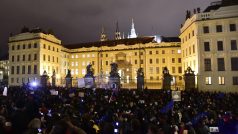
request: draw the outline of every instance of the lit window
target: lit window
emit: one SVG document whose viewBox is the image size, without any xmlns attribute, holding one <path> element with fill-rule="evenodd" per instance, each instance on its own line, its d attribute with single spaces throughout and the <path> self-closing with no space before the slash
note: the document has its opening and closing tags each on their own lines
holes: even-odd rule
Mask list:
<svg viewBox="0 0 238 134">
<path fill-rule="evenodd" d="M 72 66 L 74 66 L 74 62 L 72 62 Z"/>
<path fill-rule="evenodd" d="M 82 74 L 85 75 L 86 74 L 85 69 L 82 69 Z"/>
<path fill-rule="evenodd" d="M 72 58 L 74 58 L 74 55 L 72 55 Z"/>
<path fill-rule="evenodd" d="M 87 57 L 90 57 L 90 54 L 87 54 Z"/>
<path fill-rule="evenodd" d="M 75 58 L 78 58 L 78 55 L 76 55 Z"/>
<path fill-rule="evenodd" d="M 224 85 L 225 83 L 224 77 L 219 76 L 218 79 L 219 86 L 220 85 Z"/>
<path fill-rule="evenodd" d="M 94 53 L 93 55 L 92 53 L 92 57 L 95 57 Z"/>
<path fill-rule="evenodd" d="M 181 52 L 180 48 L 178 51 L 177 49 L 177 53 L 180 54 Z"/>
<path fill-rule="evenodd" d="M 82 57 L 85 58 L 85 55 L 83 53 Z"/>
<path fill-rule="evenodd" d="M 205 84 L 207 85 L 211 85 L 211 77 L 205 77 Z"/>
<path fill-rule="evenodd" d="M 76 69 L 75 72 L 76 75 L 78 75 L 78 69 Z"/>
<path fill-rule="evenodd" d="M 71 72 L 72 75 L 74 75 L 74 69 L 72 69 Z"/>
<path fill-rule="evenodd" d="M 78 62 L 77 63 L 76 61 L 75 66 L 78 66 Z"/>
<path fill-rule="evenodd" d="M 85 66 L 85 62 L 82 62 L 82 66 Z"/>
</svg>

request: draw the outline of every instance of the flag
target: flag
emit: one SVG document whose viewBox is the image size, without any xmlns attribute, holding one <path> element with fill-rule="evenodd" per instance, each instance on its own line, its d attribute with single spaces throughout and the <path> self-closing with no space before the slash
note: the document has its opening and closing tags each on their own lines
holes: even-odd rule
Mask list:
<svg viewBox="0 0 238 134">
<path fill-rule="evenodd" d="M 161 113 L 166 113 L 173 108 L 174 102 L 172 99 L 169 103 L 160 110 Z"/>
<path fill-rule="evenodd" d="M 192 120 L 192 124 L 194 125 L 198 123 L 200 119 L 201 120 L 203 117 L 208 116 L 208 112 L 204 112 L 197 114 Z"/>
</svg>

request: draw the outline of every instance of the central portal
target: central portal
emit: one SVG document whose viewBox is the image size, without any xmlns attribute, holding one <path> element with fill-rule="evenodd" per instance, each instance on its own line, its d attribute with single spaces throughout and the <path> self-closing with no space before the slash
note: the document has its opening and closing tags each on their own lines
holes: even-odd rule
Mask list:
<svg viewBox="0 0 238 134">
<path fill-rule="evenodd" d="M 124 83 L 130 83 L 132 80 L 132 64 L 129 62 L 127 60 L 126 54 L 122 52 L 120 52 L 116 54 L 116 62 L 118 66 L 118 72 L 121 78 L 121 82 Z"/>
</svg>

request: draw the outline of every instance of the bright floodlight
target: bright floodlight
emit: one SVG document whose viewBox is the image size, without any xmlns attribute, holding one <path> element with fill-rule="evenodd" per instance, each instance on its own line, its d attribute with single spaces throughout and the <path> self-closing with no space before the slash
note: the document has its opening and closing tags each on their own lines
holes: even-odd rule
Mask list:
<svg viewBox="0 0 238 134">
<path fill-rule="evenodd" d="M 36 83 L 35 81 L 31 83 L 32 88 L 33 87 L 37 87 L 37 81 Z"/>
</svg>

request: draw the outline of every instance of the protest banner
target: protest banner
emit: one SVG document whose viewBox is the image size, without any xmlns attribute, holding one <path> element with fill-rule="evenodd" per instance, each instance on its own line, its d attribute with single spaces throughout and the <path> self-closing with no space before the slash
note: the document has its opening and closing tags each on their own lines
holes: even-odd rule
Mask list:
<svg viewBox="0 0 238 134">
<path fill-rule="evenodd" d="M 181 91 L 172 91 L 172 97 L 173 101 L 181 101 Z"/>
<path fill-rule="evenodd" d="M 85 86 L 85 82 L 84 78 L 79 78 L 78 81 L 78 88 L 84 88 Z"/>
</svg>

